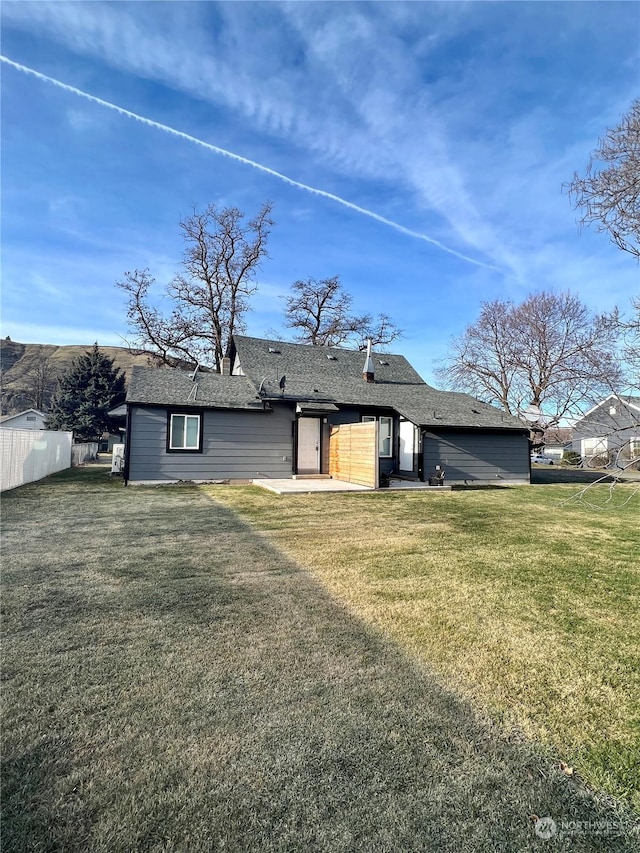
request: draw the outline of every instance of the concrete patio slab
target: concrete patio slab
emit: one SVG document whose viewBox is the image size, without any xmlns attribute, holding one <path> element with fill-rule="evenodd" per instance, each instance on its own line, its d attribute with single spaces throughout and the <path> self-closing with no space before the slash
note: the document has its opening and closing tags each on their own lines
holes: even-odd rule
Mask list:
<svg viewBox="0 0 640 853">
<path fill-rule="evenodd" d="M 253 479 L 253 484 L 279 494 L 311 493 L 320 492 L 353 492 L 360 491 L 369 492 L 374 490 L 368 487 L 335 479 L 304 479 L 299 477 L 295 479 Z"/>
</svg>

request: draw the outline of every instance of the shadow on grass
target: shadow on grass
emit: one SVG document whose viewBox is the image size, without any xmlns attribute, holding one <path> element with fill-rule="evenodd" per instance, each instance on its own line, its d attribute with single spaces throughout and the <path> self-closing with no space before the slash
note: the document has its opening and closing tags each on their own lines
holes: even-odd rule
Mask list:
<svg viewBox="0 0 640 853">
<path fill-rule="evenodd" d="M 390 643 L 357 620 L 311 577 L 226 509 L 194 489 L 103 489 L 90 472 L 84 490 L 77 475 L 18 490 L 5 503 L 5 702 L 3 812 L 3 850 L 367 850 L 537 851 L 545 842 L 535 835 L 531 815 L 550 816 L 556 821 L 555 849 L 602 850 L 622 850 L 636 850 L 631 824 L 611 801 L 598 797 L 554 768 L 551 759 L 517 738 L 508 739 Z"/>
</svg>

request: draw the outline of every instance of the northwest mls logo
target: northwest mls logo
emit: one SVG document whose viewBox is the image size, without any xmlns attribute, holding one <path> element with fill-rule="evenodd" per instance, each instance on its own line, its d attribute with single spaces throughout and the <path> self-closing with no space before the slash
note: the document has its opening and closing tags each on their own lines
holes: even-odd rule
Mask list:
<svg viewBox="0 0 640 853">
<path fill-rule="evenodd" d="M 537 836 L 544 840 L 549 840 L 557 834 L 557 827 L 555 821 L 550 817 L 543 817 L 537 819 L 534 825 L 534 830 Z"/>
</svg>

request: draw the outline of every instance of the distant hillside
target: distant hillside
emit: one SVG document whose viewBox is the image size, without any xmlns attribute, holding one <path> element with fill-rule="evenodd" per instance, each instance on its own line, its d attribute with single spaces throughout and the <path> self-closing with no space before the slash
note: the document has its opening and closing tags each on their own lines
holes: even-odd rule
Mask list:
<svg viewBox="0 0 640 853">
<path fill-rule="evenodd" d="M 1 397 L 1 415 L 12 414 L 31 407 L 47 409 L 57 384 L 57 376 L 67 371 L 74 359 L 85 354 L 93 346 L 59 346 L 43 344 L 26 344 L 4 339 L 0 341 L 0 367 L 2 384 Z M 127 382 L 134 365 L 154 366 L 162 367 L 160 360 L 150 353 L 134 354 L 124 347 L 99 346 L 99 350 L 114 360 L 115 366 L 124 372 Z"/>
</svg>

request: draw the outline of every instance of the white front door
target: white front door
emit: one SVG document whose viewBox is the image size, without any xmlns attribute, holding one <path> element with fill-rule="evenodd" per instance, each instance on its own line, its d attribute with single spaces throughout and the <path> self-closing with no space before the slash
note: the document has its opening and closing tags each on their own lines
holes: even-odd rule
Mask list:
<svg viewBox="0 0 640 853">
<path fill-rule="evenodd" d="M 297 468 L 298 473 L 316 474 L 320 472 L 320 418 L 313 418 L 303 417 L 298 419 Z"/>
</svg>

